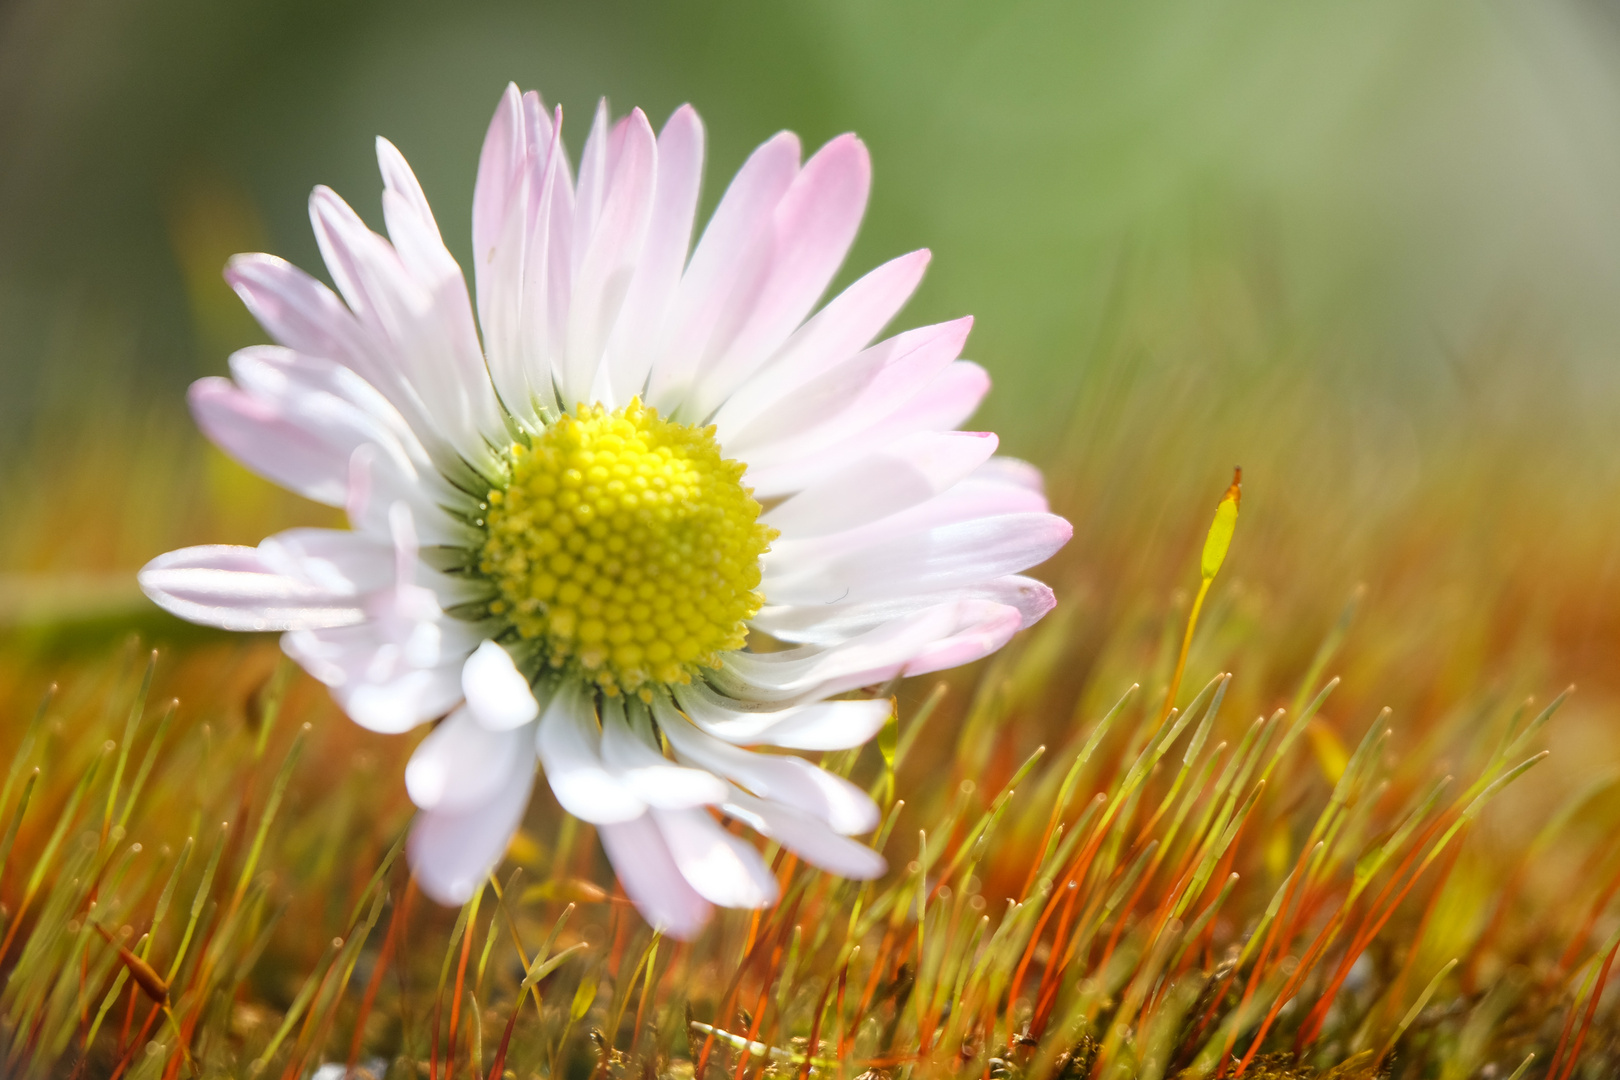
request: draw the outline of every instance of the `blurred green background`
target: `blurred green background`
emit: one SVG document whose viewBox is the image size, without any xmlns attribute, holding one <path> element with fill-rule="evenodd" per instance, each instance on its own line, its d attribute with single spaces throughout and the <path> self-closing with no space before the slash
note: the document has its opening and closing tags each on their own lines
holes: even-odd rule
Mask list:
<svg viewBox="0 0 1620 1080">
<path fill-rule="evenodd" d="M 477 149 L 501 87 L 512 79 L 564 105 L 575 155 L 597 97 L 662 118 L 687 99 L 706 117 L 712 150 L 705 194 L 711 203 L 747 150 L 779 128 L 798 130 L 809 147 L 851 128 L 871 144 L 876 176 L 871 209 L 846 275 L 914 246 L 932 246 L 937 260 L 907 320 L 977 314 L 970 350 L 998 379 L 983 418 L 1018 452 L 1038 456 L 1087 378 L 1087 360 L 1116 310 L 1147 294 L 1168 338 L 1212 315 L 1200 305 L 1261 304 L 1261 321 L 1285 324 L 1293 362 L 1331 368 L 1362 408 L 1412 413 L 1457 389 L 1456 355 L 1482 334 L 1531 333 L 1579 388 L 1568 399 L 1607 407 L 1620 331 L 1620 83 L 1617 15 L 1593 3 L 1400 0 L 1319 3 L 858 0 L 632 3 L 123 0 L 12 0 L 0 10 L 0 419 L 12 447 L 42 410 L 112 381 L 122 402 L 177 404 L 184 384 L 259 336 L 219 281 L 219 265 L 234 249 L 262 247 L 319 269 L 304 210 L 309 188 L 328 182 L 374 222 L 380 218 L 371 136 L 384 133 L 401 147 L 422 178 L 453 250 L 464 255 Z M 1240 278 L 1231 296 L 1207 293 L 1210 267 Z"/>
<path fill-rule="evenodd" d="M 1607 661 L 1620 620 L 1620 13 L 1576 0 L 1327 0 L 1321 3 L 876 0 L 429 3 L 424 0 L 12 0 L 0 9 L 0 470 L 0 594 L 14 616 L 23 574 L 93 571 L 116 576 L 130 604 L 129 570 L 178 542 L 249 541 L 312 512 L 257 489 L 199 450 L 183 408 L 183 386 L 261 336 L 219 277 L 231 252 L 266 249 L 322 273 L 304 207 L 311 186 L 327 182 L 380 226 L 373 135 L 395 140 L 421 177 L 452 249 L 465 260 L 477 147 L 508 79 L 563 104 L 575 156 L 598 96 L 661 121 L 683 100 L 695 103 L 709 127 L 708 205 L 752 146 L 785 126 L 814 146 L 842 130 L 859 131 L 875 156 L 874 197 L 843 280 L 912 247 L 931 246 L 935 263 L 902 324 L 976 314 L 968 355 L 989 367 L 997 384 L 976 423 L 1050 469 L 1058 508 L 1078 521 L 1066 596 L 1098 627 L 1134 605 L 1160 606 L 1234 463 L 1247 467 L 1246 525 L 1230 571 L 1272 596 L 1296 597 L 1319 626 L 1360 581 L 1391 611 L 1418 603 L 1436 624 L 1402 621 L 1406 634 L 1484 633 L 1482 617 L 1538 629 L 1540 645 Z"/>
</svg>

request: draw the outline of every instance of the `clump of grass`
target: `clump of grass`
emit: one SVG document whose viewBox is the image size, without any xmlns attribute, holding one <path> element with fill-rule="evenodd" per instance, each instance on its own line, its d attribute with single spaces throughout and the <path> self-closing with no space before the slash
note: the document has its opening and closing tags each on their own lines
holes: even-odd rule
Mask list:
<svg viewBox="0 0 1620 1080">
<path fill-rule="evenodd" d="M 129 643 L 120 654 L 73 661 L 30 719 L 15 727 L 0 803 L 0 893 L 4 906 L 0 1024 L 6 1075 L 171 1079 L 194 1076 L 371 1077 L 695 1076 L 1304 1077 L 1595 1075 L 1614 1064 L 1614 1011 L 1604 996 L 1620 937 L 1606 913 L 1609 860 L 1594 850 L 1574 878 L 1598 904 L 1534 910 L 1528 891 L 1542 869 L 1568 859 L 1572 827 L 1611 791 L 1612 779 L 1578 792 L 1523 842 L 1493 828 L 1493 810 L 1544 756 L 1540 743 L 1564 696 L 1541 708 L 1459 700 L 1425 717 L 1415 745 L 1390 713 L 1329 723 L 1340 680 L 1328 677 L 1352 623 L 1349 611 L 1328 634 L 1282 707 L 1235 712 L 1241 676 L 1221 672 L 1179 697 L 1183 635 L 1167 625 L 1142 687 L 1119 685 L 1104 665 L 1077 682 L 1066 676 L 1072 626 L 1057 619 L 973 674 L 899 690 L 896 718 L 870 749 L 829 755 L 827 766 L 868 785 L 887 811 L 874 841 L 893 866 L 881 882 L 846 883 L 770 851 L 783 900 L 768 912 L 724 912 L 697 942 L 676 944 L 650 932 L 616 890 L 587 828 L 539 804 L 496 878 L 456 913 L 417 899 L 400 854 L 409 813 L 397 779 L 405 746 L 360 734 L 263 643 L 196 645 L 165 657 Z M 1027 727 L 1057 740 L 1016 750 Z"/>
</svg>

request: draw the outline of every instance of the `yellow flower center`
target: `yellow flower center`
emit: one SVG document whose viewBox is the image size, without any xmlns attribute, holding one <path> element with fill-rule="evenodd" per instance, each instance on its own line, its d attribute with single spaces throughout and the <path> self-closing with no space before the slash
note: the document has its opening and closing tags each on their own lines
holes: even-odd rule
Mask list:
<svg viewBox="0 0 1620 1080">
<path fill-rule="evenodd" d="M 761 508 L 742 484 L 743 464 L 722 458 L 713 430 L 661 419 L 656 410 L 635 400 L 618 411 L 584 404 L 525 445 L 510 447 L 510 482 L 488 493 L 485 540 L 479 566 L 498 588 L 490 612 L 508 620 L 522 638 L 536 642 L 543 658 L 556 668 L 573 668 L 608 694 L 637 693 L 647 699 L 652 684 L 688 683 L 697 667 L 717 665 L 717 652 L 743 647 L 747 621 L 760 609 L 760 559 L 776 533 L 757 519 Z"/>
</svg>

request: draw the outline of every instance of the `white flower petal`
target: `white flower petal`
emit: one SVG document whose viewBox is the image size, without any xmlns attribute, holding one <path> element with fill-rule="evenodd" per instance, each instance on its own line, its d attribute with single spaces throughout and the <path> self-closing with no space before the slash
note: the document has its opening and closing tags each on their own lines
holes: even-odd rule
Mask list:
<svg viewBox="0 0 1620 1080">
<path fill-rule="evenodd" d="M 779 888 L 759 854 L 751 845 L 724 830 L 704 809 L 654 811 L 652 815 L 681 874 L 698 894 L 715 905 L 736 908 L 760 908 L 775 902 Z"/>
<path fill-rule="evenodd" d="M 957 359 L 971 330 L 973 318 L 965 318 L 904 331 L 844 358 L 797 385 L 774 366 L 757 376 L 747 389 L 755 392 L 753 414 L 739 419 L 727 432 L 727 447 L 760 468 L 794 459 L 802 448 L 828 442 L 830 432 L 846 436 L 870 428 L 917 395 Z"/>
<path fill-rule="evenodd" d="M 897 439 L 916 432 L 953 430 L 967 420 L 990 386 L 987 373 L 969 361 L 953 361 L 930 380 L 922 389 L 899 404 L 883 401 L 886 410 L 875 417 L 852 405 L 824 409 L 819 418 L 797 406 L 798 415 L 815 423 L 801 434 L 793 437 L 787 422 L 779 431 L 780 437 L 755 449 L 736 451 L 750 465 L 747 480 L 760 498 L 793 493 L 864 456 L 877 452 Z M 825 388 L 806 390 L 806 399 Z M 874 386 L 882 376 L 881 372 L 871 380 Z"/>
<path fill-rule="evenodd" d="M 375 681 L 353 679 L 344 671 L 345 683 L 330 686 L 333 694 L 346 714 L 357 724 L 379 734 L 399 734 L 445 714 L 456 702 L 459 688 L 454 677 L 455 663 L 436 668 L 409 668 Z M 283 650 L 308 670 L 315 663 L 308 642 L 284 639 Z M 372 654 L 366 660 L 379 659 L 388 665 L 387 646 L 378 647 L 382 655 Z M 331 658 L 321 657 L 322 666 L 331 666 Z"/>
<path fill-rule="evenodd" d="M 968 663 L 1000 649 L 1023 624 L 1020 610 L 981 599 L 944 603 L 893 621 L 829 648 L 806 647 L 770 654 L 725 653 L 722 668 L 710 679 L 720 691 L 742 700 L 788 702 L 825 696 Z"/>
<path fill-rule="evenodd" d="M 539 424 L 536 406 L 555 406 L 547 347 L 551 319 L 546 300 L 556 186 L 568 182 L 559 172 L 560 149 L 556 126 L 535 93 L 520 95 L 516 87 L 509 85 L 490 127 L 482 152 L 474 202 L 474 261 L 479 315 L 491 378 L 506 409 L 533 427 Z"/>
<path fill-rule="evenodd" d="M 788 806 L 751 796 L 733 787 L 731 797 L 721 807 L 723 812 L 744 822 L 760 834 L 776 841 L 813 865 L 832 873 L 855 880 L 871 880 L 880 876 L 888 869 L 885 859 L 874 850 L 834 831 L 816 818 Z"/>
<path fill-rule="evenodd" d="M 358 531 L 378 538 L 390 535 L 389 514 L 395 505 L 405 505 L 411 509 L 421 541 L 426 544 L 475 548 L 483 541 L 481 532 L 446 513 L 446 506 L 455 506 L 464 514 L 476 508 L 476 502 L 462 491 L 446 490 L 444 483 L 424 482 L 422 473 L 396 456 L 384 453 L 375 443 L 363 443 L 350 456 L 346 510 L 350 523 Z"/>
<path fill-rule="evenodd" d="M 310 200 L 310 213 L 319 247 L 334 281 L 356 317 L 393 364 L 394 388 L 380 387 L 408 416 L 419 412 L 439 437 L 469 462 L 489 461 L 489 439 L 499 440 L 503 433 L 495 398 L 472 327 L 470 308 L 459 272 L 449 276 L 430 273 L 434 260 L 425 253 L 438 241 L 437 228 L 410 211 L 413 196 L 396 188 L 385 194 L 385 206 L 393 206 L 389 223 L 399 228 L 413 258 L 409 266 L 394 247 L 368 229 L 354 211 L 329 188 L 317 187 Z M 389 171 L 391 183 L 405 182 L 397 169 Z"/>
<path fill-rule="evenodd" d="M 432 460 L 407 422 L 381 392 L 356 371 L 342 363 L 275 346 L 253 346 L 233 353 L 228 363 L 237 386 L 257 397 L 270 400 L 296 399 L 297 393 L 333 398 L 360 413 L 360 419 L 352 422 L 364 424 L 369 440 L 384 446 L 414 464 L 427 466 Z"/>
<path fill-rule="evenodd" d="M 839 750 L 861 745 L 875 735 L 893 712 L 893 701 L 887 698 L 863 700 L 828 701 L 767 711 L 741 711 L 702 683 L 674 688 L 675 698 L 688 718 L 704 732 L 728 743 L 741 746 L 764 745 L 815 751 Z"/>
<path fill-rule="evenodd" d="M 601 400 L 610 387 L 605 384 L 593 394 L 605 348 L 633 280 L 652 211 L 657 168 L 656 138 L 644 114 L 638 108 L 616 126 L 612 136 L 610 174 L 605 178 L 602 204 L 589 231 L 576 231 L 576 242 L 581 246 L 580 261 L 571 296 L 565 364 L 558 375 L 562 402 L 572 405 L 589 400 Z M 606 400 L 610 409 L 622 403 Z M 576 226 L 582 209 L 576 209 Z"/>
<path fill-rule="evenodd" d="M 487 256 L 504 238 L 509 217 L 518 209 L 526 180 L 527 144 L 521 92 L 515 83 L 508 83 L 489 126 L 481 151 L 474 191 L 472 228 L 476 287 L 480 300 L 479 307 L 482 319 L 489 278 L 487 267 L 493 261 Z"/>
<path fill-rule="evenodd" d="M 575 242 L 572 251 L 571 276 L 577 278 L 590 238 L 601 215 L 611 174 L 608 101 L 603 98 L 598 101 L 591 128 L 582 151 L 573 207 L 573 235 Z"/>
<path fill-rule="evenodd" d="M 712 913 L 712 907 L 687 882 L 676 864 L 662 833 L 649 813 L 628 821 L 599 825 L 598 832 L 603 846 L 626 893 L 650 925 L 677 939 L 689 940 L 699 933 Z"/>
<path fill-rule="evenodd" d="M 375 142 L 380 172 L 385 183 L 384 200 L 385 219 L 391 240 L 402 263 L 415 280 L 434 288 L 448 287 L 444 309 L 446 315 L 472 317 L 460 269 L 445 246 L 426 196 L 404 157 L 389 140 L 378 136 Z"/>
<path fill-rule="evenodd" d="M 826 477 L 771 509 L 761 518 L 790 541 L 843 531 L 904 510 L 944 492 L 978 468 L 993 454 L 999 442 L 994 434 L 974 432 L 920 432 L 898 440 L 878 452 Z"/>
<path fill-rule="evenodd" d="M 1050 611 L 1056 601 L 1050 588 L 1042 583 L 1020 575 L 1008 575 L 991 581 L 939 592 L 910 594 L 885 600 L 829 605 L 766 605 L 749 624 L 782 641 L 800 644 L 834 645 L 890 621 L 949 601 L 981 599 L 1016 608 L 1022 616 L 1022 628 L 1028 628 Z"/>
<path fill-rule="evenodd" d="M 427 896 L 442 904 L 457 906 L 466 902 L 501 861 L 527 807 L 534 780 L 533 767 L 515 767 L 489 801 L 464 810 L 441 808 L 419 812 L 413 824 L 406 852 L 418 884 Z"/>
<path fill-rule="evenodd" d="M 982 517 L 905 532 L 896 527 L 893 535 L 873 534 L 869 543 L 854 548 L 836 533 L 818 550 L 819 540 L 779 543 L 764 558 L 764 592 L 775 603 L 800 605 L 852 603 L 953 589 L 1027 569 L 1050 558 L 1072 536 L 1072 527 L 1066 520 L 1050 514 L 1026 512 Z"/>
<path fill-rule="evenodd" d="M 350 368 L 380 387 L 370 339 L 349 310 L 328 287 L 297 267 L 273 255 L 258 253 L 237 255 L 228 262 L 224 277 L 265 330 L 278 342 L 300 354 L 332 360 Z"/>
<path fill-rule="evenodd" d="M 306 580 L 330 590 L 336 595 L 365 594 L 387 587 L 394 582 L 396 571 L 394 546 L 352 531 L 314 528 L 296 528 L 272 535 L 261 542 L 258 548 L 265 565 L 270 569 Z"/>
<path fill-rule="evenodd" d="M 597 726 L 593 707 L 580 687 L 570 685 L 558 691 L 541 716 L 535 742 L 548 781 L 559 803 L 571 814 L 595 825 L 631 821 L 646 812 L 646 803 L 604 766 L 601 754 L 601 734 Z"/>
<path fill-rule="evenodd" d="M 404 503 L 396 503 L 389 511 L 392 551 L 392 576 L 388 585 L 370 591 L 361 599 L 366 621 L 350 626 L 294 629 L 282 638 L 283 650 L 331 690 L 348 715 L 361 725 L 381 732 L 399 732 L 446 713 L 461 700 L 460 668 L 482 637 L 471 624 L 446 617 L 434 591 L 417 583 L 417 578 L 435 576 L 420 563 L 412 514 Z M 278 557 L 295 558 L 286 544 L 274 549 Z M 295 534 L 293 540 L 307 545 L 307 534 Z M 387 565 L 378 552 L 367 561 Z"/>
<path fill-rule="evenodd" d="M 537 192 L 527 215 L 521 306 L 523 355 L 527 378 L 537 402 L 554 410 L 560 405 L 556 396 L 557 375 L 566 352 L 567 318 L 575 270 L 574 254 L 581 240 L 575 235 L 575 196 L 568 160 L 561 143 L 562 110 L 560 106 L 547 122 L 537 95 L 526 94 L 523 101 L 528 130 L 534 138 L 550 130 L 550 144 L 533 144 L 530 155 L 538 170 L 531 184 Z"/>
<path fill-rule="evenodd" d="M 496 731 L 484 727 L 465 706 L 454 711 L 417 746 L 405 770 L 405 786 L 414 804 L 424 810 L 464 811 L 491 801 L 502 789 L 512 770 L 519 767 L 533 772 L 535 757 L 532 733 L 521 728 Z"/>
<path fill-rule="evenodd" d="M 460 671 L 477 642 L 470 626 L 451 620 L 395 624 L 374 620 L 357 625 L 327 629 L 293 631 L 282 638 L 282 650 L 318 680 L 326 684 L 349 717 L 361 726 L 380 733 L 397 734 L 450 712 L 462 699 Z"/>
<path fill-rule="evenodd" d="M 915 653 L 894 673 L 915 676 L 946 670 L 974 662 L 1001 649 L 1023 626 L 1022 613 L 1015 608 L 980 601 L 983 605 L 972 615 L 964 615 L 960 627 L 951 635 L 941 638 Z M 872 682 L 872 672 L 863 672 L 853 676 L 843 676 L 824 685 L 842 690 Z"/>
<path fill-rule="evenodd" d="M 347 306 L 345 327 L 356 341 L 346 355 L 330 357 L 350 366 L 376 387 L 405 416 L 415 431 L 437 449 L 445 446 L 446 433 L 426 401 L 434 389 L 414 386 L 408 366 L 400 364 L 395 339 L 401 337 L 413 316 L 427 312 L 432 298 L 410 279 L 390 244 L 369 230 L 354 211 L 328 188 L 317 187 L 310 197 L 310 215 L 319 248 Z M 279 276 L 275 284 L 283 286 L 302 279 L 288 275 Z M 325 355 L 288 341 L 292 348 L 315 355 Z"/>
<path fill-rule="evenodd" d="M 428 457 L 400 416 L 384 398 L 350 370 L 328 360 L 304 356 L 279 347 L 261 346 L 238 351 L 230 360 L 237 382 L 210 377 L 194 382 L 187 396 L 199 427 L 212 441 L 257 473 L 312 500 L 343 507 L 348 497 L 349 461 L 356 447 L 368 443 L 395 459 L 399 468 L 415 471 L 412 459 L 426 466 Z"/>
<path fill-rule="evenodd" d="M 518 671 L 508 652 L 493 640 L 485 640 L 468 658 L 462 669 L 461 682 L 468 707 L 479 724 L 492 731 L 506 731 L 526 725 L 536 718 L 539 708 L 527 679 Z"/>
<path fill-rule="evenodd" d="M 193 383 L 188 392 L 188 401 L 199 428 L 219 447 L 265 479 L 314 501 L 334 506 L 342 506 L 346 498 L 347 463 L 352 447 L 345 447 L 341 420 L 325 428 L 313 430 L 291 418 L 273 404 L 253 399 L 224 378 L 206 378 Z"/>
<path fill-rule="evenodd" d="M 291 552 L 295 538 L 271 538 L 258 548 L 212 545 L 175 550 L 152 559 L 137 575 L 142 589 L 156 604 L 186 620 L 229 630 L 262 632 L 352 626 L 365 620 L 363 590 L 372 581 L 355 578 L 356 569 L 366 570 L 365 539 L 354 537 L 354 551 L 345 551 L 338 561 L 328 556 L 305 565 L 304 560 Z M 389 568 L 387 549 L 377 549 L 384 575 Z"/>
<path fill-rule="evenodd" d="M 841 834 L 854 834 L 868 831 L 878 824 L 878 809 L 866 794 L 849 782 L 795 757 L 762 755 L 738 748 L 704 733 L 676 709 L 656 698 L 653 707 L 657 722 L 680 759 L 729 779 L 760 797 L 792 805 L 824 821 Z"/>
<path fill-rule="evenodd" d="M 729 786 L 708 771 L 683 767 L 665 758 L 649 741 L 652 733 L 633 730 L 626 715 L 624 702 L 616 697 L 604 700 L 601 711 L 602 730 L 601 753 L 604 765 L 650 807 L 665 809 L 682 809 L 716 804 L 726 797 Z"/>
<path fill-rule="evenodd" d="M 857 446 L 869 441 L 878 444 L 887 438 L 894 438 L 916 430 L 950 430 L 958 428 L 974 413 L 992 384 L 984 368 L 970 361 L 958 360 L 945 367 L 915 394 L 867 430 L 851 438 L 851 444 Z"/>
<path fill-rule="evenodd" d="M 857 529 L 815 541 L 814 545 L 825 552 L 854 550 L 876 541 L 915 533 L 945 525 L 962 523 L 982 518 L 1016 514 L 1042 514 L 1049 509 L 1037 472 L 1033 484 L 1027 475 L 1035 470 L 1025 463 L 1005 458 L 992 458 L 966 479 L 934 499 Z"/>
</svg>

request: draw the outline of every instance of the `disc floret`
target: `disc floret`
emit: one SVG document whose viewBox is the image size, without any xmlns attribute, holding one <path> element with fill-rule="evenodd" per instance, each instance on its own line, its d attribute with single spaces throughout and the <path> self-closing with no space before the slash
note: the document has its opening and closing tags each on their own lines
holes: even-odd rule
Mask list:
<svg viewBox="0 0 1620 1080">
<path fill-rule="evenodd" d="M 716 666 L 720 651 L 742 648 L 747 622 L 762 606 L 760 560 L 775 533 L 757 520 L 761 509 L 742 482 L 745 465 L 722 457 L 713 429 L 669 421 L 637 399 L 619 410 L 583 404 L 532 439 L 509 448 L 509 481 L 489 491 L 479 568 L 497 589 L 490 613 L 509 622 L 521 638 L 534 642 L 550 667 L 575 670 L 607 694 L 638 693 L 647 698 L 654 684 L 688 683 L 698 668 Z"/>
</svg>

